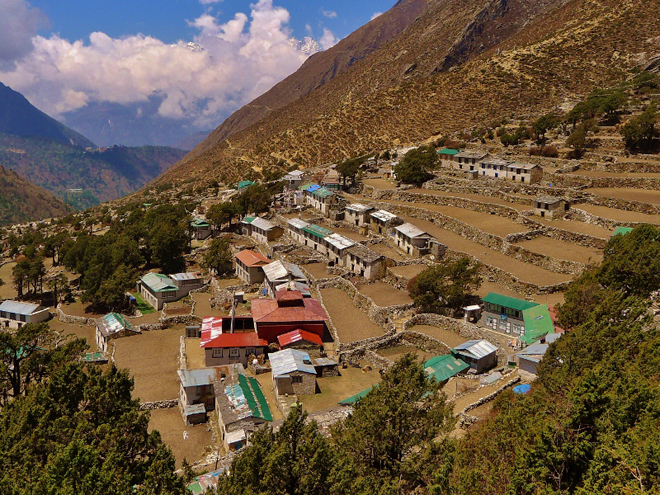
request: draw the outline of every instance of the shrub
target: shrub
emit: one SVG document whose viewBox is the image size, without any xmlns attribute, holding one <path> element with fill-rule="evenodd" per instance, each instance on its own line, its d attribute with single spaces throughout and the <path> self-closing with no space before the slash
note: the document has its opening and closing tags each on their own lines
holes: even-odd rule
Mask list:
<svg viewBox="0 0 660 495">
<path fill-rule="evenodd" d="M 559 156 L 559 154 L 558 150 L 555 146 L 549 145 L 545 145 L 541 151 L 541 155 L 545 157 L 550 157 L 555 158 Z"/>
</svg>

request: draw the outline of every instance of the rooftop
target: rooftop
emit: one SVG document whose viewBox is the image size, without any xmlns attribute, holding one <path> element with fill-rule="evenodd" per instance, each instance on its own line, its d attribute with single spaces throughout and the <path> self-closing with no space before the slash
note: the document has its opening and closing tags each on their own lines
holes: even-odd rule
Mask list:
<svg viewBox="0 0 660 495">
<path fill-rule="evenodd" d="M 324 238 L 332 234 L 332 231 L 323 227 L 316 225 L 312 224 L 303 228 L 302 230 L 315 236 L 319 237 Z"/>
<path fill-rule="evenodd" d="M 128 330 L 132 332 L 138 332 L 123 315 L 116 313 L 109 313 L 98 320 L 98 326 L 100 331 L 106 336 L 114 334 L 124 330 Z"/>
<path fill-rule="evenodd" d="M 563 201 L 563 198 L 560 198 L 548 196 L 543 196 L 536 198 L 534 201 L 550 205 Z"/>
<path fill-rule="evenodd" d="M 289 303 L 285 306 L 279 304 L 277 299 L 253 299 L 251 312 L 256 324 L 267 323 L 280 323 L 285 322 L 292 323 L 315 322 L 324 322 L 328 320 L 328 316 L 318 300 L 311 298 L 302 298 L 299 304 L 293 306 Z"/>
<path fill-rule="evenodd" d="M 316 372 L 309 354 L 306 352 L 295 349 L 287 349 L 270 354 L 269 357 L 273 377 L 281 377 L 288 376 L 289 373 L 297 371 L 316 375 Z"/>
<path fill-rule="evenodd" d="M 207 385 L 213 384 L 216 373 L 214 369 L 202 368 L 204 369 L 179 369 L 177 373 L 183 387 L 187 387 Z"/>
<path fill-rule="evenodd" d="M 617 226 L 612 235 L 614 236 L 617 235 L 625 235 L 629 233 L 634 229 L 632 228 L 619 226 L 618 228 Z"/>
<path fill-rule="evenodd" d="M 154 292 L 175 291 L 179 289 L 168 276 L 161 274 L 151 272 L 146 274 L 141 278 L 141 282 L 149 288 Z"/>
<path fill-rule="evenodd" d="M 494 156 L 483 160 L 483 163 L 487 164 L 508 166 L 511 162 L 501 157 L 498 157 Z"/>
<path fill-rule="evenodd" d="M 424 363 L 425 370 L 430 376 L 434 377 L 437 382 L 443 382 L 463 371 L 471 367 L 468 364 L 453 355 L 450 354 L 446 355 L 433 357 Z"/>
<path fill-rule="evenodd" d="M 299 229 L 302 229 L 310 225 L 309 223 L 303 220 L 298 218 L 294 218 L 294 219 L 287 220 L 289 225 Z"/>
<path fill-rule="evenodd" d="M 312 194 L 321 198 L 326 198 L 335 194 L 333 192 L 329 190 L 324 187 L 321 188 L 313 191 L 312 190 Z"/>
<path fill-rule="evenodd" d="M 547 305 L 543 304 L 544 305 L 538 305 L 523 311 L 523 318 L 525 325 L 525 334 L 519 336 L 519 339 L 528 345 L 542 338 L 549 333 L 554 333 L 554 328 Z"/>
<path fill-rule="evenodd" d="M 358 203 L 352 203 L 354 204 L 350 204 L 346 205 L 346 210 L 350 210 L 359 213 L 365 213 L 369 211 L 374 209 L 373 207 L 365 205 Z"/>
<path fill-rule="evenodd" d="M 245 376 L 243 365 L 237 364 L 216 368 L 216 383 L 220 382 L 215 388 L 217 406 L 223 422 L 226 425 L 248 418 L 252 417 L 269 421 L 273 419 L 269 407 L 258 382 L 255 378 Z M 225 381 L 221 382 L 218 377 L 219 373 L 225 373 Z"/>
<path fill-rule="evenodd" d="M 179 273 L 171 275 L 168 277 L 172 280 L 178 281 L 191 280 L 196 280 L 202 278 L 200 274 L 196 272 L 186 272 L 184 273 Z"/>
<path fill-rule="evenodd" d="M 397 227 L 394 228 L 403 234 L 408 237 L 412 238 L 422 236 L 429 236 L 429 234 L 410 223 L 405 223 Z"/>
<path fill-rule="evenodd" d="M 191 222 L 191 226 L 194 228 L 206 228 L 210 227 L 210 223 L 205 220 L 199 219 L 195 219 Z"/>
<path fill-rule="evenodd" d="M 312 193 L 317 190 L 321 188 L 321 186 L 317 184 L 313 183 L 314 184 L 306 184 L 302 186 L 301 185 L 301 190 L 308 191 L 306 192 Z"/>
<path fill-rule="evenodd" d="M 348 248 L 354 245 L 355 242 L 339 234 L 335 233 L 323 238 L 327 243 L 335 247 L 340 250 Z"/>
<path fill-rule="evenodd" d="M 297 329 L 287 333 L 280 335 L 277 337 L 280 348 L 297 342 L 306 341 L 320 346 L 323 345 L 320 337 L 315 334 L 301 329 Z"/>
<path fill-rule="evenodd" d="M 29 315 L 34 313 L 40 309 L 40 305 L 36 304 L 30 303 L 19 302 L 11 300 L 4 300 L 0 306 L 0 311 L 22 315 Z"/>
<path fill-rule="evenodd" d="M 472 158 L 478 160 L 480 160 L 488 156 L 488 152 L 472 151 L 462 151 L 454 155 L 458 158 Z"/>
<path fill-rule="evenodd" d="M 268 231 L 274 228 L 275 226 L 273 223 L 267 220 L 260 217 L 256 217 L 251 223 L 251 225 L 258 228 L 262 230 Z"/>
<path fill-rule="evenodd" d="M 526 163 L 518 162 L 514 162 L 516 163 L 511 163 L 508 165 L 509 169 L 519 169 L 517 168 L 528 170 L 538 167 L 540 168 L 540 166 L 535 164 Z"/>
<path fill-rule="evenodd" d="M 347 252 L 356 257 L 364 261 L 364 262 L 371 263 L 385 257 L 383 255 L 369 248 L 364 245 L 358 243 L 349 248 Z"/>
<path fill-rule="evenodd" d="M 240 332 L 238 333 L 221 333 L 211 340 L 204 343 L 200 343 L 201 347 L 206 348 L 228 348 L 251 347 L 261 347 L 269 345 L 264 339 L 259 338 L 257 332 Z"/>
<path fill-rule="evenodd" d="M 459 150 L 446 148 L 441 150 L 440 151 L 439 149 L 438 154 L 449 155 L 455 155 L 459 153 Z"/>
<path fill-rule="evenodd" d="M 452 351 L 461 354 L 465 354 L 477 359 L 482 358 L 491 354 L 497 352 L 497 347 L 485 340 L 472 340 L 455 347 Z"/>
<path fill-rule="evenodd" d="M 528 301 L 499 294 L 491 292 L 481 300 L 488 303 L 518 310 L 523 311 L 533 307 L 538 306 L 538 303 Z"/>
<path fill-rule="evenodd" d="M 303 281 L 307 280 L 301 269 L 296 265 L 285 261 L 277 260 L 263 267 L 267 280 L 271 282 L 284 279 L 290 279 Z"/>
<path fill-rule="evenodd" d="M 297 281 L 288 281 L 275 286 L 275 291 L 286 290 L 293 290 L 298 291 L 302 293 L 304 297 L 311 297 L 311 290 L 309 284 Z"/>
<path fill-rule="evenodd" d="M 380 220 L 383 222 L 387 222 L 396 219 L 397 217 L 396 215 L 385 210 L 378 210 L 375 212 L 371 213 L 371 216 Z"/>
<path fill-rule="evenodd" d="M 246 181 L 242 181 L 237 184 L 237 189 L 241 189 L 246 188 L 250 186 L 255 184 L 255 182 L 248 180 L 244 180 Z"/>
<path fill-rule="evenodd" d="M 234 256 L 239 260 L 245 265 L 249 267 L 255 267 L 264 266 L 272 262 L 260 253 L 245 249 L 241 251 Z"/>
</svg>

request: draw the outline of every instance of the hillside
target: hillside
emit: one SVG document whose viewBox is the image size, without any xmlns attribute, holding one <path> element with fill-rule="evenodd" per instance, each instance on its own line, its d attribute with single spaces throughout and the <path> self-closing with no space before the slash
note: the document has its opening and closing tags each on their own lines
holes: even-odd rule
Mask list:
<svg viewBox="0 0 660 495">
<path fill-rule="evenodd" d="M 556 0 L 541 3 L 528 0 L 483 3 L 478 1 L 429 1 L 429 8 L 399 35 L 308 95 L 270 113 L 256 124 L 222 141 L 223 127 L 218 128 L 180 164 L 159 180 L 172 181 L 193 176 L 201 180 L 223 177 L 240 178 L 247 164 L 257 170 L 274 167 L 283 160 L 305 166 L 317 165 L 346 157 L 422 140 L 434 135 L 487 125 L 500 118 L 528 118 L 566 103 L 596 87 L 606 87 L 643 66 L 660 51 L 660 25 L 655 22 L 660 6 L 656 1 L 571 0 L 567 2 Z M 325 54 L 331 57 L 338 45 Z M 362 34 L 369 24 L 355 33 Z"/>
<path fill-rule="evenodd" d="M 147 146 L 133 148 L 116 146 L 88 151 L 51 139 L 40 137 L 22 137 L 0 134 L 0 164 L 30 179 L 36 184 L 65 199 L 78 208 L 83 208 L 121 197 L 134 191 L 163 172 L 170 166 L 185 155 L 185 151 L 167 147 Z M 70 189 L 83 189 L 82 193 L 78 191 L 71 193 Z"/>
<path fill-rule="evenodd" d="M 62 201 L 54 196 L 49 192 L 33 184 L 12 171 L 0 166 L 0 225 L 6 225 L 66 215 L 71 209 Z"/>
<path fill-rule="evenodd" d="M 21 94 L 0 83 L 0 134 L 6 134 L 20 136 L 39 136 L 75 146 L 88 147 L 95 147 L 93 142 L 57 121 L 35 107 Z"/>
</svg>

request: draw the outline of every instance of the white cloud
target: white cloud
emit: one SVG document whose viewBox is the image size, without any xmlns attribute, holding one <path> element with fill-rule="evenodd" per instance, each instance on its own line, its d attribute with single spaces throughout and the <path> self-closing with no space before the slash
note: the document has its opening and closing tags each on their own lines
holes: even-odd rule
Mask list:
<svg viewBox="0 0 660 495">
<path fill-rule="evenodd" d="M 340 40 L 327 28 L 323 28 L 323 34 L 319 42 L 323 50 L 326 50 L 337 44 Z"/>
<path fill-rule="evenodd" d="M 375 12 L 371 17 L 370 21 L 371 20 L 373 20 L 383 14 L 381 13 L 383 12 Z"/>
<path fill-rule="evenodd" d="M 216 124 L 230 112 L 247 103 L 299 68 L 307 56 L 292 47 L 288 40 L 291 35 L 288 25 L 290 18 L 288 10 L 273 5 L 272 0 L 260 0 L 251 6 L 250 17 L 239 12 L 229 22 L 219 23 L 218 19 L 207 13 L 190 22 L 200 32 L 193 41 L 204 49 L 197 52 L 189 49 L 185 40 L 172 45 L 142 34 L 113 39 L 102 32 L 91 33 L 88 44 L 82 40 L 71 42 L 54 33 L 50 37 L 36 36 L 32 38 L 33 50 L 11 69 L 0 69 L 0 80 L 22 93 L 37 107 L 54 116 L 80 108 L 92 102 L 101 101 L 124 104 L 144 101 L 156 93 L 164 98 L 159 110 L 160 115 L 174 118 L 191 117 L 201 126 Z M 338 41 L 327 28 L 319 42 L 325 49 Z"/>
<path fill-rule="evenodd" d="M 31 52 L 32 48 L 32 39 L 39 28 L 48 26 L 48 19 L 39 9 L 31 7 L 28 3 L 23 0 L 0 0 L 0 64 L 6 64 L 19 60 Z"/>
<path fill-rule="evenodd" d="M 333 19 L 337 17 L 337 13 L 335 11 L 329 10 L 321 10 L 322 15 L 328 18 Z"/>
<path fill-rule="evenodd" d="M 199 0 L 199 2 L 203 5 L 208 5 L 221 2 L 223 0 Z"/>
</svg>

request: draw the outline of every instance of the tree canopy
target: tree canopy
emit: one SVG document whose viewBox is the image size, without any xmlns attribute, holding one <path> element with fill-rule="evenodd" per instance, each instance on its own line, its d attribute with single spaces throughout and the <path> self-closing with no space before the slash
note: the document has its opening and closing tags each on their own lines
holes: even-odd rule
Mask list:
<svg viewBox="0 0 660 495">
<path fill-rule="evenodd" d="M 433 146 L 423 146 L 413 149 L 407 152 L 399 163 L 393 168 L 398 180 L 405 183 L 413 183 L 417 184 L 425 182 L 431 178 L 430 172 L 436 168 L 439 161 L 437 154 Z"/>
</svg>

